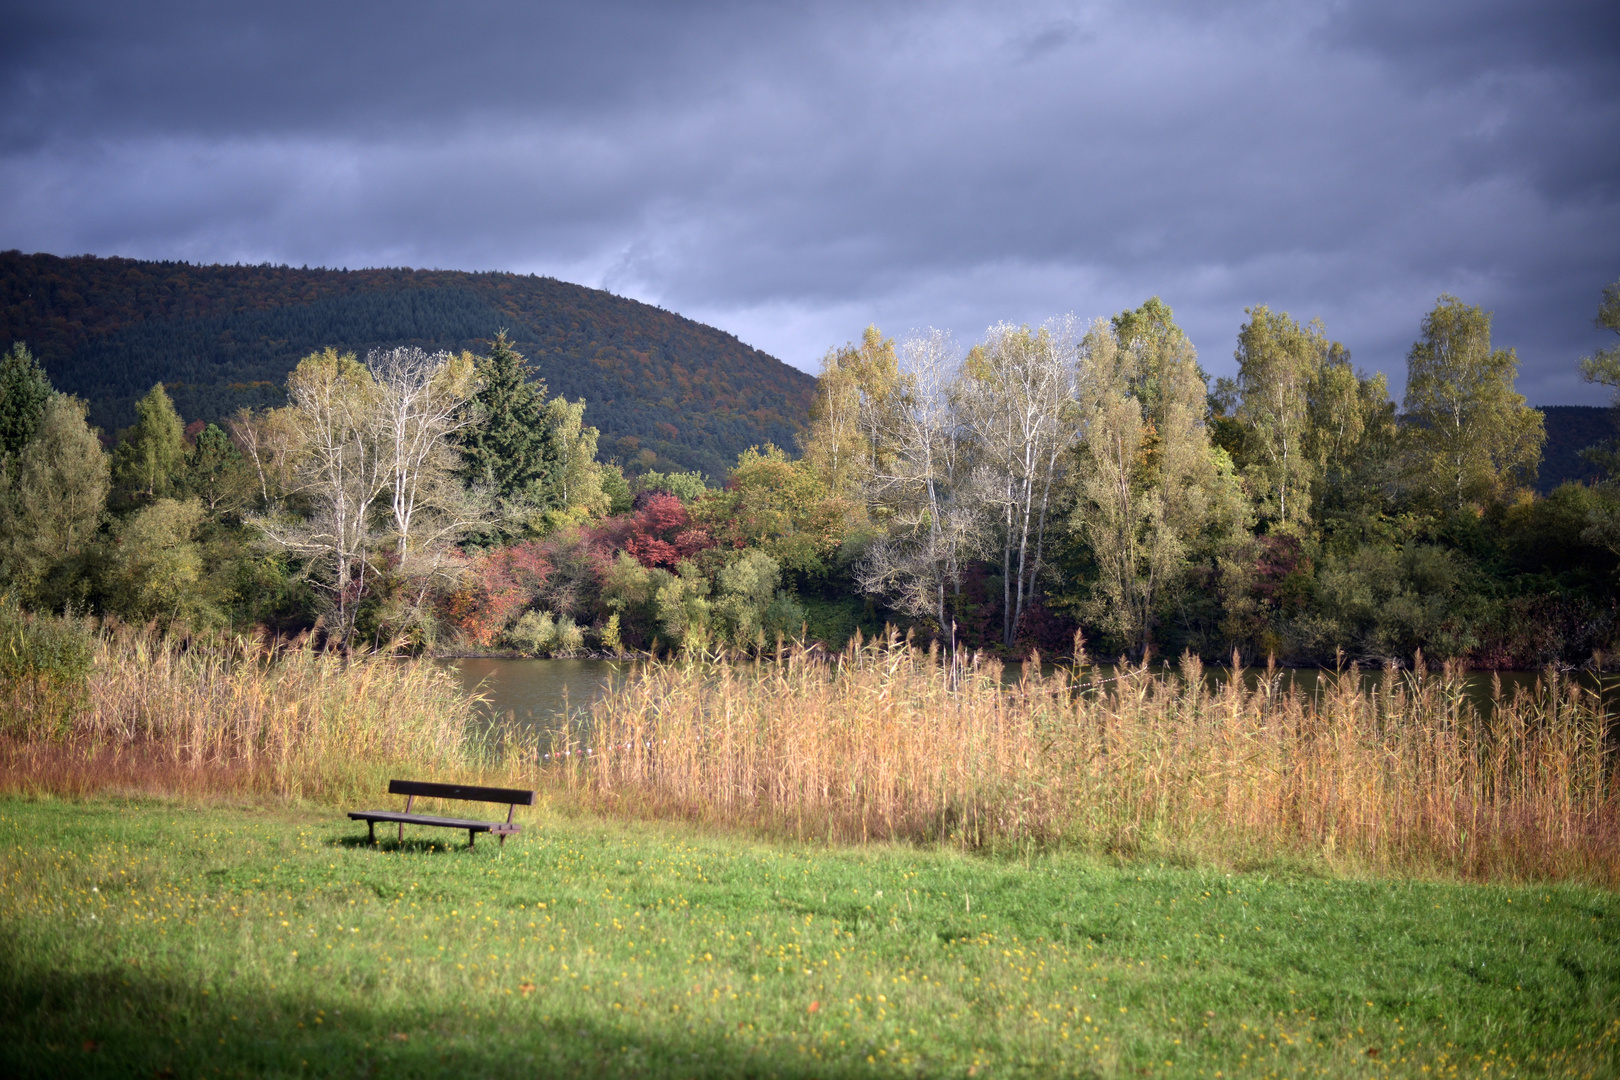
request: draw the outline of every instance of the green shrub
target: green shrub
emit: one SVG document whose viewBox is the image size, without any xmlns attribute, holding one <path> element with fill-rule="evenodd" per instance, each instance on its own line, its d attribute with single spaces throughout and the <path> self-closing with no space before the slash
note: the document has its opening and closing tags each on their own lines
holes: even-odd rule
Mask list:
<svg viewBox="0 0 1620 1080">
<path fill-rule="evenodd" d="M 94 643 L 91 632 L 78 618 L 26 613 L 8 598 L 0 603 L 0 706 L 0 729 L 9 734 L 30 735 L 62 731 L 73 712 L 83 706 L 94 658 Z"/>
<path fill-rule="evenodd" d="M 507 636 L 509 643 L 527 656 L 571 656 L 582 650 L 584 643 L 584 632 L 568 614 L 558 617 L 547 611 L 529 611 L 522 616 Z"/>
</svg>

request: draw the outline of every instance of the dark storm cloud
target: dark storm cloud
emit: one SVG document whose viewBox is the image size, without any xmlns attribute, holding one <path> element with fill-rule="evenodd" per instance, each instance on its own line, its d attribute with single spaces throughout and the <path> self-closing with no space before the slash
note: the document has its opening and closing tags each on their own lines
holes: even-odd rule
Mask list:
<svg viewBox="0 0 1620 1080">
<path fill-rule="evenodd" d="M 606 286 L 712 322 L 803 367 L 874 319 L 891 333 L 933 323 L 969 339 L 993 320 L 1035 321 L 1060 311 L 1102 315 L 1157 292 L 1173 305 L 1215 372 L 1225 372 L 1244 306 L 1259 303 L 1326 320 L 1329 332 L 1399 383 L 1419 319 L 1443 290 L 1497 310 L 1497 340 L 1520 348 L 1523 390 L 1541 404 L 1595 399 L 1573 376 L 1575 358 L 1602 342 L 1590 325 L 1602 285 L 1620 275 L 1620 26 L 1613 4 L 714 5 L 211 5 L 60 4 L 7 11 L 0 74 L 0 247 L 336 265 L 401 264 L 532 270 Z"/>
</svg>

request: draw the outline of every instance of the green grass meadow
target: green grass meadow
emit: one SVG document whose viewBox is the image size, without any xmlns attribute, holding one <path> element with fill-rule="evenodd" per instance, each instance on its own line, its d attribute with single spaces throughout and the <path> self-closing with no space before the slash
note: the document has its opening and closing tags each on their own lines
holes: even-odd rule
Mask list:
<svg viewBox="0 0 1620 1080">
<path fill-rule="evenodd" d="M 1620 896 L 1579 886 L 1509 886 L 1317 876 L 1295 866 L 1238 872 L 1061 854 L 988 857 L 902 847 L 839 848 L 750 840 L 673 825 L 630 825 L 536 813 L 506 847 L 442 830 L 408 830 L 405 844 L 365 845 L 365 828 L 336 811 L 101 799 L 79 802 L 0 799 L 0 1075 L 23 1077 L 438 1076 L 1007 1076 L 1154 1077 L 1620 1076 Z"/>
</svg>

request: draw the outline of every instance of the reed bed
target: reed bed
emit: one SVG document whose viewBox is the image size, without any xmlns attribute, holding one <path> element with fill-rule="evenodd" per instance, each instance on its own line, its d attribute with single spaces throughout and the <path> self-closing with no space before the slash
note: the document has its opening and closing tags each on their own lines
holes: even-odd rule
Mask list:
<svg viewBox="0 0 1620 1080">
<path fill-rule="evenodd" d="M 1233 860 L 1300 852 L 1339 864 L 1484 877 L 1575 878 L 1620 885 L 1620 789 L 1609 714 L 1596 693 L 1551 675 L 1535 689 L 1476 708 L 1458 670 L 1385 672 L 1370 687 L 1355 667 L 1339 672 L 1313 697 L 1284 691 L 1274 669 L 1255 680 L 1211 680 L 1193 657 L 1172 674 L 1130 667 L 1104 680 L 1083 662 L 1044 676 L 1037 661 L 1016 684 L 1004 685 L 999 665 L 979 658 L 947 660 L 890 636 L 829 658 L 795 650 L 770 663 L 697 662 L 645 664 L 594 706 L 590 720 L 533 749 L 545 781 L 600 809 L 630 815 L 679 817 L 845 841 L 885 840 L 945 842 L 975 849 L 1072 842 L 1119 853 L 1180 853 Z"/>
<path fill-rule="evenodd" d="M 479 772 L 484 762 L 473 724 L 475 699 L 462 690 L 453 673 L 429 663 L 370 656 L 346 659 L 304 643 L 278 646 L 244 638 L 180 639 L 128 626 L 86 626 L 94 658 L 82 685 L 65 686 L 38 679 L 14 680 L 7 689 L 0 726 L 0 783 L 12 790 L 77 794 L 121 788 L 200 794 L 242 793 L 327 801 L 378 796 L 390 775 L 419 774 L 448 779 Z"/>
</svg>

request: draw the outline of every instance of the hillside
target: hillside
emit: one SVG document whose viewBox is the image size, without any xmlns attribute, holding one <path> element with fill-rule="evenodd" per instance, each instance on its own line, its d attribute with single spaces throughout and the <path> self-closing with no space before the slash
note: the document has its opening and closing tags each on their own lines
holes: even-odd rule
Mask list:
<svg viewBox="0 0 1620 1080">
<path fill-rule="evenodd" d="M 0 347 L 20 339 L 40 357 L 56 386 L 90 401 L 93 422 L 112 432 L 133 422 L 133 400 L 160 381 L 168 385 L 185 419 L 218 419 L 239 407 L 277 403 L 286 374 L 304 355 L 329 344 L 357 352 L 397 345 L 481 351 L 503 327 L 554 393 L 588 400 L 587 421 L 602 430 L 601 455 L 633 467 L 695 468 L 718 479 L 747 446 L 769 442 L 791 447 L 811 403 L 814 379 L 720 331 L 656 307 L 555 279 L 511 274 L 399 269 L 338 270 L 264 266 L 208 266 L 87 256 L 70 258 L 0 252 Z"/>
<path fill-rule="evenodd" d="M 1611 409 L 1592 406 L 1546 406 L 1539 409 L 1543 413 L 1547 438 L 1545 443 L 1536 488 L 1545 494 L 1567 481 L 1587 482 L 1602 479 L 1602 470 L 1582 456 L 1582 451 L 1599 443 L 1614 439 L 1618 434 Z"/>
</svg>

